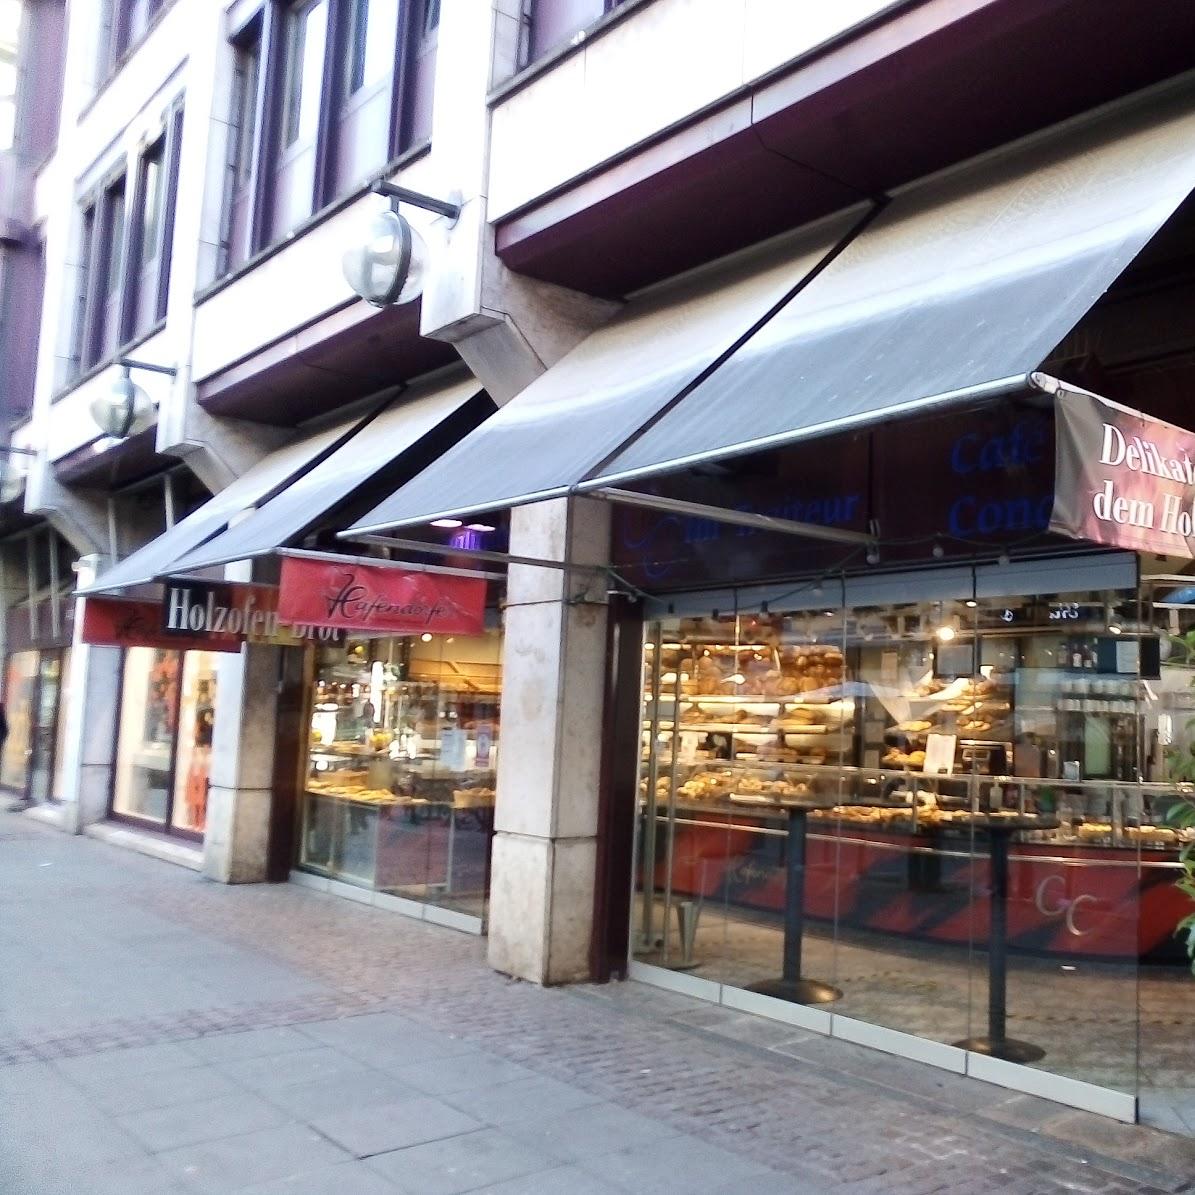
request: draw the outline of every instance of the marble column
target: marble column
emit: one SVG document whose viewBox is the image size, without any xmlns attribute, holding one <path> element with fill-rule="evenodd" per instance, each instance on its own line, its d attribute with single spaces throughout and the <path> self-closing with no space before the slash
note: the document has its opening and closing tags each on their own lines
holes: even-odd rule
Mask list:
<svg viewBox="0 0 1195 1195">
<path fill-rule="evenodd" d="M 589 979 L 597 856 L 596 843 L 606 654 L 607 584 L 606 573 L 512 565 L 509 573 L 503 654 L 502 718 L 489 911 L 489 962 L 501 972 L 539 983 L 561 983 Z M 599 567 L 608 561 L 609 507 L 593 500 L 561 499 L 516 509 L 511 517 L 511 553 Z"/>
<path fill-rule="evenodd" d="M 244 647 L 239 655 L 220 655 L 216 668 L 217 693 L 204 847 L 204 875 L 224 883 L 262 882 L 266 879 L 272 797 L 280 648 L 256 645 Z"/>
<path fill-rule="evenodd" d="M 62 801 L 62 827 L 76 834 L 107 817 L 117 736 L 121 671 L 121 652 L 119 648 L 90 646 L 81 641 L 82 624 L 81 603 L 76 618 L 68 668 L 60 691 L 59 718 L 66 719 L 66 728 L 59 737 L 64 749 L 60 791 L 53 794 Z M 88 585 L 106 562 L 106 557 L 92 555 L 81 558 L 77 566 L 78 585 Z"/>
</svg>

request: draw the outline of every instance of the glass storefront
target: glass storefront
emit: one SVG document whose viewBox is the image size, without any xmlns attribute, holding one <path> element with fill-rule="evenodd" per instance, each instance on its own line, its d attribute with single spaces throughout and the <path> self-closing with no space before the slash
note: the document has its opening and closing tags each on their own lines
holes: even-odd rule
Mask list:
<svg viewBox="0 0 1195 1195">
<path fill-rule="evenodd" d="M 1195 606 L 1156 586 L 989 597 L 933 594 L 932 576 L 912 573 L 894 588 L 901 600 L 848 605 L 808 594 L 729 614 L 667 618 L 647 626 L 633 948 L 635 959 L 708 981 L 744 1008 L 763 995 L 801 1004 L 865 1028 L 855 1038 L 885 1045 L 869 1027 L 915 1036 L 922 1055 L 949 1066 L 966 1056 L 1020 1063 L 1147 1101 L 1190 1086 L 1195 987 L 1176 927 L 1191 907 L 1176 887 L 1179 849 L 1194 837 L 1167 820 L 1188 775 L 1195 730 Z"/>
<path fill-rule="evenodd" d="M 55 754 L 58 743 L 57 733 L 63 669 L 63 653 L 56 651 L 41 652 L 38 664 L 37 696 L 34 708 L 33 743 L 28 782 L 28 795 L 31 800 L 43 803 L 55 795 L 51 789 L 55 766 Z"/>
<path fill-rule="evenodd" d="M 202 835 L 206 824 L 207 799 L 210 781 L 212 737 L 214 725 L 217 687 L 214 653 L 191 651 L 184 656 L 171 820 L 175 828 Z"/>
<path fill-rule="evenodd" d="M 174 651 L 144 647 L 129 648 L 125 656 L 111 809 L 114 815 L 192 836 L 202 835 L 205 826 L 212 728 L 215 714 L 215 656 L 211 653 Z"/>
<path fill-rule="evenodd" d="M 64 790 L 66 775 L 65 771 L 69 723 L 67 713 L 70 703 L 71 665 L 72 651 L 69 647 L 62 652 L 58 699 L 59 703 L 51 772 L 51 794 L 56 799 L 62 799 L 66 796 Z"/>
<path fill-rule="evenodd" d="M 19 651 L 10 655 L 7 662 L 4 691 L 5 709 L 9 730 L 0 759 L 0 783 L 24 796 L 29 778 L 29 767 L 33 752 L 39 660 L 40 653 L 36 651 Z"/>
<path fill-rule="evenodd" d="M 344 645 L 318 648 L 298 863 L 302 868 L 382 892 L 448 908 L 481 919 L 486 913 L 498 746 L 501 636 L 497 630 L 478 636 L 435 636 L 350 640 Z"/>
</svg>

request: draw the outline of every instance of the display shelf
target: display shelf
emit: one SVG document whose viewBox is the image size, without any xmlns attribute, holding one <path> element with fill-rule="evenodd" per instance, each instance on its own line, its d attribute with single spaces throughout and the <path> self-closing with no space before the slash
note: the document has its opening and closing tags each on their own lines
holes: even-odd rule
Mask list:
<svg viewBox="0 0 1195 1195">
<path fill-rule="evenodd" d="M 661 694 L 658 704 L 673 706 L 678 702 L 699 705 L 726 705 L 752 707 L 801 707 L 819 710 L 854 705 L 854 697 L 834 697 L 823 700 L 810 700 L 807 695 L 747 695 L 721 694 L 707 695 L 685 693 L 678 698 L 672 695 Z M 655 699 L 649 696 L 644 699 L 644 709 L 650 709 L 655 703 Z"/>
</svg>

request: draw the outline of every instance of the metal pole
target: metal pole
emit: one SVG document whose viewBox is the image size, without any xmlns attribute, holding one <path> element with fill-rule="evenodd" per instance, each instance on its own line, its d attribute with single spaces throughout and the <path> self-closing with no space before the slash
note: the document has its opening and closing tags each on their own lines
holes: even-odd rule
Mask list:
<svg viewBox="0 0 1195 1195">
<path fill-rule="evenodd" d="M 61 600 L 57 545 L 57 534 L 51 529 L 47 534 L 47 541 L 49 549 L 50 603 L 51 636 L 56 639 L 60 635 L 61 622 Z"/>
<path fill-rule="evenodd" d="M 865 533 L 838 529 L 746 511 L 735 510 L 706 504 L 612 488 L 590 491 L 586 496 L 624 505 L 778 533 L 848 545 L 869 546 L 875 542 L 875 537 Z"/>
<path fill-rule="evenodd" d="M 1006 1040 L 1007 933 L 1009 833 L 994 826 L 989 832 L 990 842 L 990 877 L 991 889 L 989 943 L 989 991 L 988 1036 L 994 1048 Z"/>
<path fill-rule="evenodd" d="M 670 921 L 673 892 L 673 875 L 675 852 L 677 781 L 679 761 L 678 741 L 682 687 L 680 664 L 678 660 L 675 676 L 671 745 L 672 753 L 669 776 L 665 890 L 665 905 L 663 921 L 663 954 L 666 965 L 668 960 Z"/>
<path fill-rule="evenodd" d="M 607 569 L 601 566 L 581 564 L 535 557 L 528 557 L 484 549 L 463 548 L 421 541 L 396 538 L 366 533 L 356 534 L 342 532 L 336 537 L 345 541 L 442 556 L 460 556 L 502 564 L 517 564 L 552 569 L 559 571 L 587 573 L 607 573 Z"/>
<path fill-rule="evenodd" d="M 29 629 L 31 640 L 36 641 L 39 636 L 39 625 L 36 594 L 35 550 L 33 546 L 34 535 L 30 534 L 26 538 L 26 550 L 25 554 L 27 599 L 28 606 L 27 611 Z"/>
<path fill-rule="evenodd" d="M 807 834 L 807 815 L 805 809 L 790 809 L 788 818 L 787 861 L 784 924 L 784 957 L 782 975 L 785 981 L 796 982 L 802 977 L 803 910 L 805 881 Z"/>
<path fill-rule="evenodd" d="M 642 898 L 643 904 L 641 938 L 642 949 L 649 951 L 654 949 L 654 924 L 655 862 L 658 808 L 657 787 L 659 772 L 657 745 L 658 741 L 662 637 L 662 624 L 657 621 L 655 627 L 651 692 L 652 712 L 649 721 L 649 757 L 642 858 Z"/>
<path fill-rule="evenodd" d="M 119 560 L 116 511 L 114 498 L 109 496 L 107 503 L 107 516 L 110 560 L 113 565 Z"/>
</svg>

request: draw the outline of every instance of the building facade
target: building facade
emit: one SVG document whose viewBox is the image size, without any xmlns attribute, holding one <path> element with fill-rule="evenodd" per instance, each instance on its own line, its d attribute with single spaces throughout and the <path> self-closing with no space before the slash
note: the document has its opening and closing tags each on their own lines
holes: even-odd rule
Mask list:
<svg viewBox="0 0 1195 1195">
<path fill-rule="evenodd" d="M 487 936 L 494 967 L 542 983 L 631 976 L 1126 1118 L 1172 1124 L 1184 1063 L 1175 1021 L 1178 836 L 1162 833 L 1182 772 L 1185 678 L 1170 647 L 1187 635 L 1186 544 L 1057 530 L 1054 403 L 1093 393 L 1182 428 L 1195 336 L 1190 320 L 1192 16 L 1181 5 L 1045 0 L 862 0 L 823 6 L 746 0 L 26 0 L 16 37 L 15 144 L 6 154 L 2 297 L 7 452 L 0 515 L 7 739 L 0 783 L 37 817 L 188 864 L 225 883 L 291 879 Z M 421 277 L 409 302 L 369 305 L 345 281 L 346 251 L 398 252 L 369 222 L 396 207 L 417 233 Z M 1099 1013 L 1042 1056 L 1040 1020 L 1076 1003 L 1075 986 Z M 379 183 L 434 197 L 450 215 L 378 193 Z M 1130 1030 L 1096 1057 L 1108 1022 Z M 1143 530 L 1139 505 L 1110 521 Z M 304 596 L 339 592 L 324 614 Z"/>
</svg>

